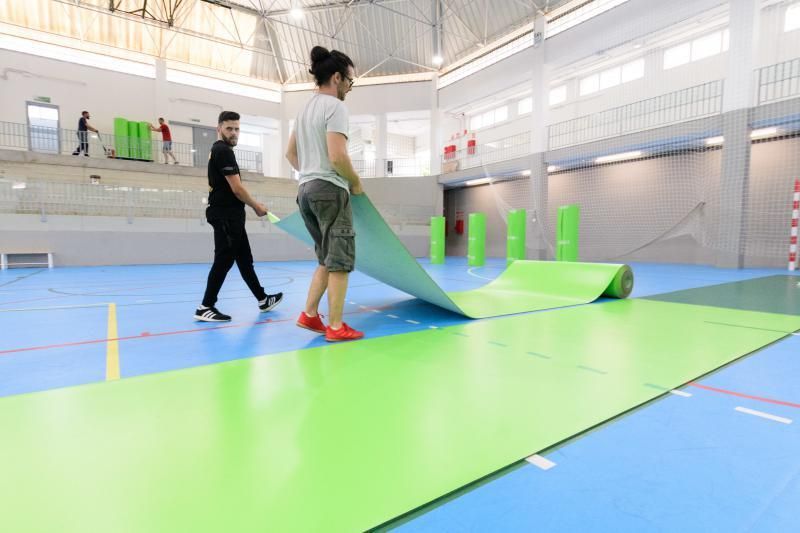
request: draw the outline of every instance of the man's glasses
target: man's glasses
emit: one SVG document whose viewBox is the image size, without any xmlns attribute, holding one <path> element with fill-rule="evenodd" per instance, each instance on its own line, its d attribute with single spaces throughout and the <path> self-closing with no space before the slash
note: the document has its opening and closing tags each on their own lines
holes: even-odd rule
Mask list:
<svg viewBox="0 0 800 533">
<path fill-rule="evenodd" d="M 344 77 L 349 83 L 349 88 L 352 88 L 354 84 L 354 79 L 346 75 L 344 75 Z"/>
</svg>

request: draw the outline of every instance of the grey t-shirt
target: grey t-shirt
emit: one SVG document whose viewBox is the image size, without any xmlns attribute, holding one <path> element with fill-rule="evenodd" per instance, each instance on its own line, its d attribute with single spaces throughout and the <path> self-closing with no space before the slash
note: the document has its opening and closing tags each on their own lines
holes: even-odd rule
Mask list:
<svg viewBox="0 0 800 533">
<path fill-rule="evenodd" d="M 343 102 L 335 97 L 322 94 L 315 94 L 297 117 L 295 131 L 299 164 L 300 184 L 317 179 L 328 181 L 349 191 L 349 184 L 347 180 L 336 173 L 330 162 L 327 145 L 327 132 L 338 132 L 348 137 L 349 115 Z"/>
</svg>

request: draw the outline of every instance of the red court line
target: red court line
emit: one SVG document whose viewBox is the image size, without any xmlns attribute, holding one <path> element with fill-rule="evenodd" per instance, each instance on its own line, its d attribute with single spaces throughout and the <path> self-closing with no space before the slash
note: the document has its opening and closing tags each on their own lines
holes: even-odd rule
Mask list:
<svg viewBox="0 0 800 533">
<path fill-rule="evenodd" d="M 295 318 L 275 320 L 271 319 L 249 323 L 233 324 L 201 328 L 155 333 L 145 332 L 139 335 L 121 337 L 114 339 L 105 338 L 57 344 L 27 347 L 0 351 L 0 355 L 32 351 L 36 351 L 86 345 L 105 343 L 111 341 L 124 341 L 185 334 L 196 333 L 215 330 L 257 326 L 267 324 L 287 322 L 294 322 Z M 358 311 L 342 313 L 348 315 L 364 313 L 373 309 L 381 310 L 389 307 L 374 307 Z"/>
<path fill-rule="evenodd" d="M 800 408 L 800 404 L 755 396 L 713 387 L 692 382 L 688 385 L 698 388 L 714 392 L 758 401 L 768 403 L 785 406 L 796 408 Z"/>
</svg>

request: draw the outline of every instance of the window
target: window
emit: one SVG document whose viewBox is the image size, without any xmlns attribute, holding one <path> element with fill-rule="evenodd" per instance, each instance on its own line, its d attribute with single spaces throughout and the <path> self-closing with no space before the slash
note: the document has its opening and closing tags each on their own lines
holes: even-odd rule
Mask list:
<svg viewBox="0 0 800 533">
<path fill-rule="evenodd" d="M 476 130 L 480 129 L 483 125 L 482 119 L 482 115 L 476 115 L 470 119 L 470 130 Z"/>
<path fill-rule="evenodd" d="M 670 48 L 665 51 L 663 58 L 663 67 L 665 70 L 717 55 L 728 50 L 730 38 L 729 29 L 715 32 L 697 38 L 693 40 Z"/>
<path fill-rule="evenodd" d="M 691 43 L 685 43 L 668 49 L 664 52 L 663 61 L 663 68 L 666 70 L 689 63 L 691 59 Z"/>
<path fill-rule="evenodd" d="M 260 135 L 256 133 L 241 132 L 238 140 L 238 144 L 243 146 L 254 147 L 261 147 L 262 146 Z"/>
<path fill-rule="evenodd" d="M 532 112 L 532 97 L 528 97 L 519 101 L 517 105 L 517 115 L 523 115 Z"/>
<path fill-rule="evenodd" d="M 644 75 L 644 70 L 645 64 L 644 59 L 640 59 L 624 64 L 621 68 L 621 82 L 624 83 L 642 78 Z"/>
<path fill-rule="evenodd" d="M 551 106 L 556 105 L 563 102 L 567 99 L 567 85 L 561 85 L 561 86 L 551 89 L 549 93 L 549 103 Z"/>
<path fill-rule="evenodd" d="M 508 119 L 508 106 L 502 106 L 471 117 L 469 121 L 470 129 L 475 130 L 488 127 Z"/>
<path fill-rule="evenodd" d="M 599 89 L 601 90 L 616 86 L 620 84 L 620 67 L 616 67 L 611 69 L 606 70 L 600 73 L 599 78 Z"/>
<path fill-rule="evenodd" d="M 586 21 L 626 2 L 628 0 L 595 0 L 588 2 L 565 2 L 563 6 L 553 10 L 547 17 L 546 38 L 552 37 L 568 29 L 578 25 Z"/>
<path fill-rule="evenodd" d="M 784 27 L 784 31 L 787 32 L 795 30 L 800 29 L 800 3 L 796 3 L 789 6 L 786 11 L 785 16 Z"/>
<path fill-rule="evenodd" d="M 582 96 L 590 94 L 599 91 L 599 78 L 598 74 L 594 74 L 584 78 L 580 80 L 579 89 L 579 94 Z"/>
<path fill-rule="evenodd" d="M 722 50 L 722 36 L 721 32 L 717 32 L 701 37 L 692 41 L 691 50 L 691 61 L 695 61 L 719 54 Z"/>
</svg>

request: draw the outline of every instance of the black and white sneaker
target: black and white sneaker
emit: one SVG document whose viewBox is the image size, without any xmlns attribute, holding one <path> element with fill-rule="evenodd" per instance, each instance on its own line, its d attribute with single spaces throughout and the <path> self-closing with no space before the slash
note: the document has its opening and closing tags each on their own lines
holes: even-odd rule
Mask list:
<svg viewBox="0 0 800 533">
<path fill-rule="evenodd" d="M 231 316 L 223 314 L 214 307 L 207 307 L 201 306 L 196 309 L 194 317 L 196 321 L 211 322 L 226 322 L 231 320 Z"/>
<path fill-rule="evenodd" d="M 263 312 L 267 312 L 271 310 L 277 306 L 282 300 L 283 296 L 282 292 L 271 295 L 267 295 L 265 299 L 258 302 L 260 311 Z"/>
</svg>

